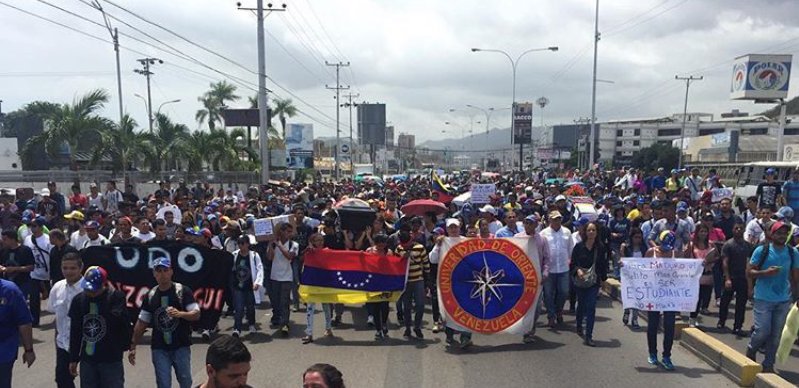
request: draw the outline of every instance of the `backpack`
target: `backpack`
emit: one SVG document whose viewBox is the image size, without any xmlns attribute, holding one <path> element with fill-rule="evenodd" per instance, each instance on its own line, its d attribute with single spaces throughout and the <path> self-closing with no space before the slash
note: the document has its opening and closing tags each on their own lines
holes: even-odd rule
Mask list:
<svg viewBox="0 0 799 388">
<path fill-rule="evenodd" d="M 752 266 L 752 268 L 759 271 L 767 259 L 770 246 L 770 243 L 766 242 L 761 245 L 763 248 L 757 264 Z M 791 261 L 791 269 L 794 265 L 795 255 L 793 247 L 786 245 L 787 249 L 788 248 Z M 750 277 L 751 281 L 750 283 L 749 294 L 754 296 L 754 287 L 757 280 L 756 278 Z"/>
</svg>

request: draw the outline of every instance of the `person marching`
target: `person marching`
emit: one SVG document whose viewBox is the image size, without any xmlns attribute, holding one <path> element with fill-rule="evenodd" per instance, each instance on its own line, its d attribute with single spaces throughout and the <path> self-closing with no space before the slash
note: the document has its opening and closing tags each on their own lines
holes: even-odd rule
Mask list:
<svg viewBox="0 0 799 388">
<path fill-rule="evenodd" d="M 675 369 L 671 359 L 671 352 L 674 340 L 675 326 L 677 312 L 669 311 L 649 311 L 648 316 L 647 339 L 649 352 L 648 363 L 652 365 L 659 365 L 657 350 L 657 337 L 662 314 L 663 320 L 663 351 L 661 364 L 665 370 L 671 371 Z M 655 241 L 656 245 L 647 251 L 645 257 L 672 259 L 676 257 L 675 244 L 677 239 L 673 231 L 663 231 Z"/>
<path fill-rule="evenodd" d="M 69 370 L 69 354 L 71 321 L 68 315 L 72 300 L 83 291 L 79 283 L 82 276 L 83 262 L 78 252 L 69 252 L 60 259 L 60 267 L 59 271 L 64 277 L 53 285 L 48 302 L 48 311 L 55 313 L 56 357 L 55 380 L 57 388 L 75 388 L 74 377 Z"/>
<path fill-rule="evenodd" d="M 170 259 L 162 257 L 153 262 L 153 272 L 157 286 L 151 289 L 143 300 L 137 323 L 135 325 L 128 355 L 129 364 L 136 366 L 136 348 L 148 326 L 153 328 L 151 344 L 152 350 L 152 362 L 155 370 L 156 384 L 158 388 L 171 388 L 171 369 L 174 367 L 179 386 L 183 388 L 190 388 L 192 384 L 191 360 L 191 323 L 200 319 L 200 308 L 193 296 L 192 290 L 188 287 L 172 280 L 173 272 Z"/>
</svg>

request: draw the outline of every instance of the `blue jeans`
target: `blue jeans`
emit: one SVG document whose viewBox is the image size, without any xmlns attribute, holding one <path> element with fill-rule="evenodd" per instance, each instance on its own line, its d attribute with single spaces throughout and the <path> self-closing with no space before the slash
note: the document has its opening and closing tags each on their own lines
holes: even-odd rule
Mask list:
<svg viewBox="0 0 799 388">
<path fill-rule="evenodd" d="M 748 347 L 747 354 L 755 354 L 758 349 L 765 346 L 765 357 L 762 363 L 763 368 L 773 368 L 777 351 L 783 328 L 785 324 L 787 316 L 792 304 L 790 301 L 782 302 L 771 302 L 754 299 L 753 310 L 754 329 Z"/>
<path fill-rule="evenodd" d="M 242 331 L 242 322 L 246 310 L 247 320 L 249 325 L 255 325 L 255 304 L 253 290 L 243 290 L 232 287 L 231 289 L 233 298 L 234 316 L 234 330 Z"/>
<path fill-rule="evenodd" d="M 544 284 L 544 293 L 545 305 L 547 309 L 547 315 L 549 319 L 555 319 L 558 314 L 562 313 L 564 305 L 569 293 L 569 285 L 570 283 L 569 272 L 562 273 L 550 273 Z"/>
<path fill-rule="evenodd" d="M 670 357 L 673 344 L 675 329 L 675 324 L 677 312 L 667 312 L 649 311 L 648 315 L 647 336 L 649 355 L 657 355 L 657 338 L 661 315 L 663 316 L 663 332 L 664 336 L 663 341 L 663 357 Z"/>
<path fill-rule="evenodd" d="M 316 310 L 317 303 L 310 303 L 307 305 L 306 318 L 306 326 L 305 333 L 308 337 L 313 335 L 314 316 Z M 332 327 L 332 304 L 326 303 L 322 303 L 323 314 L 325 321 L 325 329 L 330 330 Z"/>
<path fill-rule="evenodd" d="M 172 379 L 171 376 L 171 371 L 174 366 L 176 376 L 180 388 L 191 388 L 192 384 L 192 374 L 190 361 L 191 359 L 191 353 L 189 345 L 174 350 L 156 349 L 152 349 L 152 362 L 155 370 L 156 382 L 158 388 L 171 388 Z"/>
<path fill-rule="evenodd" d="M 421 327 L 425 303 L 425 288 L 424 281 L 421 280 L 407 283 L 406 288 L 401 297 L 403 302 L 404 322 L 406 329 L 411 329 L 411 310 L 414 309 L 413 329 L 420 329 Z M 412 304 L 412 299 L 416 303 Z"/>
<path fill-rule="evenodd" d="M 7 363 L 0 363 L 0 388 L 11 388 L 11 383 L 13 366 L 15 361 L 12 361 Z"/>
<path fill-rule="evenodd" d="M 595 285 L 588 288 L 575 287 L 577 299 L 576 320 L 576 325 L 578 328 L 582 327 L 584 317 L 585 319 L 585 338 L 591 339 L 592 336 L 595 320 L 596 307 L 599 289 L 599 285 Z"/>
<path fill-rule="evenodd" d="M 124 368 L 121 360 L 117 362 L 94 362 L 85 360 L 80 362 L 79 370 L 80 384 L 81 388 L 124 388 Z"/>
</svg>

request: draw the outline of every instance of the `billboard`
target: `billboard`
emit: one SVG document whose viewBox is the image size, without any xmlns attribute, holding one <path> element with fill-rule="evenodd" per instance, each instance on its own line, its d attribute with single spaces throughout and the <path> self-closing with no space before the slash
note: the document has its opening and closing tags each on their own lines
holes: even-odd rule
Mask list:
<svg viewBox="0 0 799 388">
<path fill-rule="evenodd" d="M 513 116 L 514 123 L 513 144 L 531 144 L 532 140 L 532 111 L 533 103 L 516 103 Z"/>
<path fill-rule="evenodd" d="M 788 93 L 792 55 L 772 55 L 750 54 L 736 58 L 733 64 L 731 84 L 731 99 L 745 100 L 760 99 L 770 100 L 786 98 Z"/>
<path fill-rule="evenodd" d="M 289 169 L 296 169 L 313 168 L 314 155 L 313 152 L 313 124 L 287 124 L 285 144 L 286 146 L 286 167 Z"/>
<path fill-rule="evenodd" d="M 384 145 L 386 142 L 386 108 L 385 104 L 371 104 L 363 103 L 357 106 L 358 126 L 358 138 L 359 144 L 366 145 Z"/>
</svg>

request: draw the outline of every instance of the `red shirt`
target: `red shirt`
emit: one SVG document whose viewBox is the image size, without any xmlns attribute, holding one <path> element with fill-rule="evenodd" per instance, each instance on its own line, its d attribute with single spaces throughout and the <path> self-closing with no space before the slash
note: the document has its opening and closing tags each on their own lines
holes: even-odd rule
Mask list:
<svg viewBox="0 0 799 388">
<path fill-rule="evenodd" d="M 77 194 L 69 197 L 69 201 L 71 208 L 79 208 L 84 209 L 87 207 L 88 203 L 88 198 L 83 194 Z"/>
</svg>

